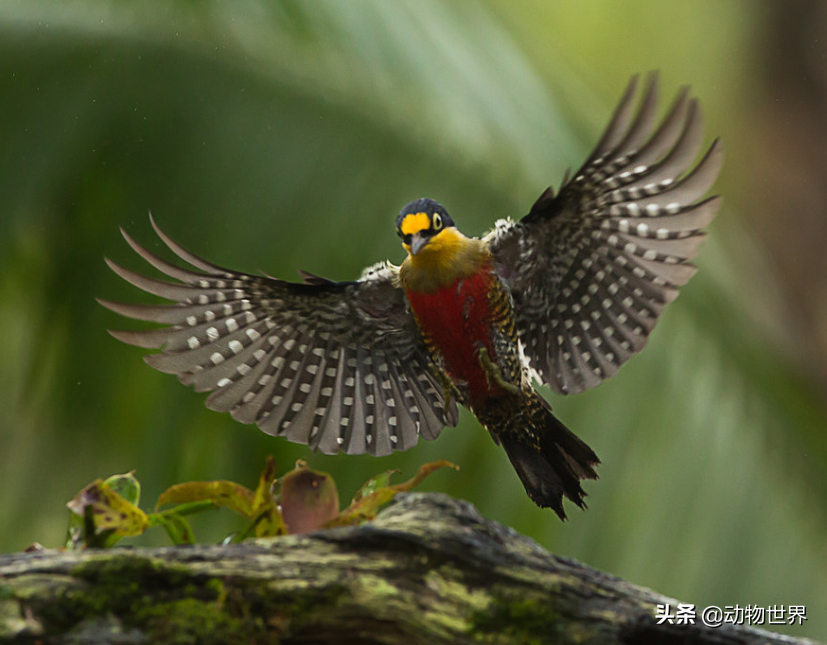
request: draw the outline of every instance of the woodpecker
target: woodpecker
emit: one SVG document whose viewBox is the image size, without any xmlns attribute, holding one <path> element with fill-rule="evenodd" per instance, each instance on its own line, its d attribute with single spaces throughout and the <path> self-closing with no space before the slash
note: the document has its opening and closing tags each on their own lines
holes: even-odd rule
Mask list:
<svg viewBox="0 0 827 645">
<path fill-rule="evenodd" d="M 581 479 L 596 479 L 597 455 L 553 415 L 550 405 L 534 388 L 535 380 L 564 395 L 597 386 L 644 346 L 663 308 L 696 271 L 693 260 L 721 198 L 705 197 L 720 170 L 724 149 L 716 139 L 700 162 L 693 166 L 702 144 L 702 119 L 697 102 L 684 87 L 659 126 L 655 128 L 659 82 L 655 73 L 649 75 L 637 108 L 638 78 L 631 79 L 597 147 L 578 171 L 564 179 L 557 194 L 549 187 L 519 221 L 501 220 L 482 238 L 464 236 L 444 207 L 430 198 L 413 201 L 400 211 L 395 226 L 407 255 L 399 267 L 385 261 L 366 269 L 358 281 L 336 282 L 301 271 L 302 283 L 232 271 L 203 260 L 172 241 L 149 216 L 156 234 L 189 268 L 170 263 L 142 247 L 121 228 L 125 241 L 148 263 L 177 282 L 149 278 L 106 260 L 118 275 L 140 289 L 173 302 L 162 306 L 99 302 L 120 315 L 164 325 L 148 331 L 109 331 L 116 339 L 141 347 L 163 349 L 144 358 L 148 364 L 198 391 L 210 391 L 206 406 L 321 452 L 383 455 L 411 448 L 419 438 L 434 440 L 445 426 L 457 425 L 458 403 L 466 406 L 504 449 L 532 501 L 564 518 L 563 497 L 585 508 Z"/>
</svg>

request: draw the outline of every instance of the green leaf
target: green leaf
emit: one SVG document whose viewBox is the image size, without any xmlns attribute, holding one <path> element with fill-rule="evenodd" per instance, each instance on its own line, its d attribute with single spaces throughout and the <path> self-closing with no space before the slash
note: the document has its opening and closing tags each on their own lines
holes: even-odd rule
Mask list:
<svg viewBox="0 0 827 645">
<path fill-rule="evenodd" d="M 270 454 L 267 458 L 265 469 L 261 473 L 255 492 L 237 483 L 225 480 L 183 483 L 172 486 L 162 493 L 157 502 L 156 508 L 166 504 L 192 504 L 202 502 L 227 508 L 250 520 L 250 526 L 233 541 L 240 541 L 250 536 L 267 537 L 287 534 L 287 530 L 275 499 L 271 491 L 276 473 L 274 458 Z M 177 514 L 197 512 L 204 509 L 203 505 L 186 509 L 176 508 Z"/>
<path fill-rule="evenodd" d="M 437 461 L 424 464 L 420 467 L 416 475 L 408 481 L 396 485 L 377 485 L 384 479 L 386 484 L 393 470 L 377 476 L 368 481 L 354 498 L 353 502 L 334 519 L 327 524 L 328 527 L 358 524 L 373 519 L 381 506 L 392 500 L 398 493 L 409 491 L 421 483 L 424 479 L 437 470 L 446 467 L 459 470 L 459 467 L 446 460 L 442 459 Z M 363 492 L 367 488 L 368 492 Z"/>
<path fill-rule="evenodd" d="M 265 468 L 259 478 L 259 482 L 254 495 L 252 507 L 253 524 L 247 532 L 248 533 L 252 530 L 256 537 L 272 537 L 287 534 L 288 531 L 283 517 L 272 491 L 276 473 L 275 462 L 272 455 L 268 455 Z"/>
<path fill-rule="evenodd" d="M 113 490 L 102 479 L 97 479 L 78 493 L 67 505 L 75 519 L 70 518 L 68 543 L 74 548 L 79 544 L 86 546 L 109 546 L 120 538 L 139 535 L 149 527 L 150 523 L 147 514 Z"/>
<path fill-rule="evenodd" d="M 210 502 L 215 505 L 225 507 L 247 518 L 252 518 L 255 499 L 255 493 L 247 488 L 234 482 L 223 480 L 216 481 L 187 482 L 171 486 L 160 495 L 156 505 L 156 509 L 167 504 L 180 504 L 192 502 Z"/>
<path fill-rule="evenodd" d="M 182 516 L 175 512 L 168 511 L 161 513 L 154 513 L 149 515 L 150 522 L 152 526 L 162 526 L 165 530 L 170 539 L 175 545 L 190 544 L 195 544 L 194 536 L 189 524 Z M 214 508 L 213 504 L 209 504 L 210 508 Z"/>
<path fill-rule="evenodd" d="M 370 479 L 362 486 L 354 497 L 352 503 L 366 496 L 371 494 L 380 488 L 386 487 L 389 485 L 391 475 L 401 472 L 397 469 L 386 471 L 375 476 Z"/>
<path fill-rule="evenodd" d="M 141 487 L 139 481 L 134 475 L 134 470 L 128 473 L 110 476 L 103 482 L 106 486 L 132 504 L 138 507 L 140 500 Z"/>
</svg>

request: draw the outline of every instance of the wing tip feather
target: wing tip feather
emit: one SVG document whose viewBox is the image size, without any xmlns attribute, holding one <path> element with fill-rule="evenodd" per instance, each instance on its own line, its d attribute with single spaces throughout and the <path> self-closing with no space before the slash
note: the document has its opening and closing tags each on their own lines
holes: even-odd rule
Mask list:
<svg viewBox="0 0 827 645">
<path fill-rule="evenodd" d="M 147 349 L 156 349 L 162 347 L 168 338 L 169 331 L 166 327 L 161 329 L 143 330 L 117 330 L 107 329 L 106 332 L 116 339 L 127 344 Z"/>
</svg>

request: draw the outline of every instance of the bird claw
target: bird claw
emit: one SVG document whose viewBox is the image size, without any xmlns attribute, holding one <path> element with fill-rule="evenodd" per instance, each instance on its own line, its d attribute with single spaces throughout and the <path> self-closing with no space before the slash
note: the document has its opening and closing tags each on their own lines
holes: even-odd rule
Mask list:
<svg viewBox="0 0 827 645">
<path fill-rule="evenodd" d="M 456 387 L 447 374 L 434 363 L 430 363 L 428 367 L 441 386 L 444 402 L 444 409 L 447 411 L 451 404 L 452 398 L 456 392 Z"/>
<path fill-rule="evenodd" d="M 487 380 L 490 386 L 492 382 L 502 389 L 513 394 L 519 393 L 520 389 L 518 386 L 505 380 L 499 367 L 492 361 L 487 348 L 481 347 L 478 353 L 480 363 L 486 375 Z"/>
</svg>

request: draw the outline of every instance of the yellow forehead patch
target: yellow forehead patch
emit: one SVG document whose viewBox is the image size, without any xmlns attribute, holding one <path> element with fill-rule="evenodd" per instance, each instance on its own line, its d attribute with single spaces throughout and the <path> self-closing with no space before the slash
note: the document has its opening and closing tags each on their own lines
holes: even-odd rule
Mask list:
<svg viewBox="0 0 827 645">
<path fill-rule="evenodd" d="M 428 214 L 424 212 L 412 214 L 406 215 L 401 224 L 400 229 L 403 235 L 412 235 L 430 228 L 431 224 L 430 218 Z"/>
</svg>

